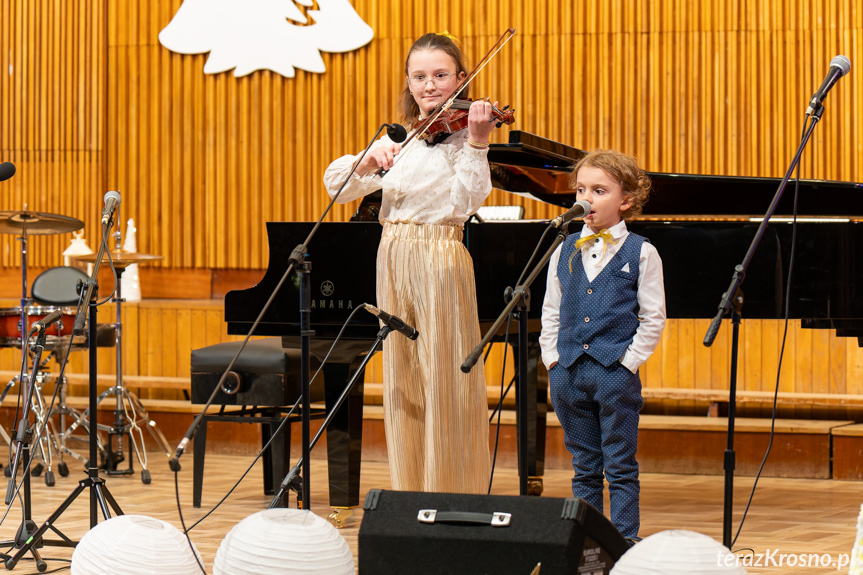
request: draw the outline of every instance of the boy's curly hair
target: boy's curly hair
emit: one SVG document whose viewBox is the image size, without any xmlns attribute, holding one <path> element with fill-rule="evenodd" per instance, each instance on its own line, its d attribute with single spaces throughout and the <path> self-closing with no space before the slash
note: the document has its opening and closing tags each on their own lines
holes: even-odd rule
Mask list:
<svg viewBox="0 0 863 575">
<path fill-rule="evenodd" d="M 623 191 L 632 204 L 621 216 L 625 220 L 640 215 L 643 207 L 648 200 L 651 189 L 651 182 L 644 170 L 640 168 L 635 157 L 613 150 L 596 149 L 589 153 L 577 162 L 570 176 L 570 187 L 575 189 L 578 171 L 585 166 L 599 168 L 615 180 L 620 183 Z"/>
</svg>

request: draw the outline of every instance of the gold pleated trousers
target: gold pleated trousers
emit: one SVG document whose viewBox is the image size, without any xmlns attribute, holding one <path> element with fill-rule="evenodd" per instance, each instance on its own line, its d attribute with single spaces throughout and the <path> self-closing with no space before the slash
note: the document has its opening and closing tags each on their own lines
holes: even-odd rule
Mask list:
<svg viewBox="0 0 863 575">
<path fill-rule="evenodd" d="M 490 475 L 489 435 L 487 396 L 483 366 L 480 361 L 468 375 L 461 372 L 460 365 L 481 339 L 478 322 L 473 262 L 462 241 L 462 230 L 459 226 L 385 222 L 377 259 L 377 299 L 380 307 L 415 327 L 420 335 L 415 342 L 398 333 L 391 333 L 383 345 L 383 397 L 385 428 L 392 486 L 395 490 L 467 493 L 487 492 Z"/>
</svg>

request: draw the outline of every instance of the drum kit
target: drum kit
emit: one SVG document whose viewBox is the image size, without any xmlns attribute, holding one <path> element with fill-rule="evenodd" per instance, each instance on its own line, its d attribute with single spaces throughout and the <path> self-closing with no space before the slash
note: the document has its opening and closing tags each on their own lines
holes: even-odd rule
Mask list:
<svg viewBox="0 0 863 575">
<path fill-rule="evenodd" d="M 116 290 L 111 300 L 116 306 L 116 322 L 107 328 L 114 331 L 116 351 L 116 384 L 97 397 L 99 403 L 110 396 L 115 397 L 114 422 L 110 425 L 98 423 L 92 426 L 89 408 L 82 413 L 66 404 L 66 377 L 55 381 L 57 399 L 53 407 L 44 396 L 41 388 L 55 380 L 47 367 L 52 356 L 61 367 L 69 350 L 80 350 L 89 347 L 86 336 L 72 335 L 72 329 L 75 324 L 78 280 L 89 277 L 77 268 L 60 267 L 47 270 L 34 280 L 32 290 L 28 291 L 27 268 L 28 236 L 69 233 L 84 228 L 82 220 L 60 215 L 28 211 L 25 205 L 25 211 L 0 211 L 0 233 L 17 235 L 21 245 L 22 298 L 20 307 L 0 308 L 0 348 L 20 348 L 22 353 L 21 367 L 32 366 L 32 375 L 24 369 L 10 381 L 0 395 L 0 406 L 17 383 L 21 384 L 22 397 L 28 397 L 32 385 L 32 409 L 36 422 L 36 428 L 46 432 L 32 439 L 33 457 L 42 460 L 31 468 L 31 475 L 39 475 L 45 470 L 45 484 L 54 486 L 54 455 L 58 458 L 57 469 L 62 477 L 70 474 L 64 456 L 71 456 L 86 464 L 87 458 L 70 449 L 67 444 L 73 441 L 88 441 L 87 437 L 73 435 L 79 428 L 88 434 L 95 432 L 105 473 L 112 475 L 129 475 L 134 473 L 131 456 L 127 468 L 118 470 L 118 464 L 125 460 L 123 446 L 125 439 L 142 467 L 141 480 L 146 484 L 151 482 L 142 428 L 146 428 L 166 454 L 170 457 L 170 448 L 162 432 L 150 418 L 137 396 L 125 387 L 123 380 L 121 315 L 123 300 L 120 286 L 123 272 L 131 264 L 144 264 L 159 260 L 162 256 L 125 251 L 120 248 L 121 235 L 119 230 L 114 234 L 116 249 L 104 252 L 103 262 L 110 262 L 117 271 Z M 51 352 L 44 361 L 29 348 L 33 325 L 42 319 L 59 316 L 60 320 L 44 330 L 45 340 L 44 349 Z M 75 257 L 82 262 L 95 262 L 96 254 Z M 11 445 L 9 434 L 0 425 L 0 434 Z M 10 465 L 4 469 L 7 476 L 11 475 Z M 105 432 L 109 436 L 106 443 L 102 437 Z M 32 365 L 37 357 L 39 365 Z"/>
</svg>

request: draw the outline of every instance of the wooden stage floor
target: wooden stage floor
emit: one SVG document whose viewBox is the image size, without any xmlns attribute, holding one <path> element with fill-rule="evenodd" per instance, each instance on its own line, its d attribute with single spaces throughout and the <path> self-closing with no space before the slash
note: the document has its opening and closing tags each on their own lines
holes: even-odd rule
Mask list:
<svg viewBox="0 0 863 575">
<path fill-rule="evenodd" d="M 829 554 L 836 558 L 851 551 L 856 531 L 856 520 L 863 497 L 863 483 L 822 480 L 769 478 L 760 480 L 750 513 L 735 549 L 749 548 L 761 553 Z M 642 536 L 668 529 L 688 529 L 701 532 L 721 540 L 723 508 L 723 478 L 719 476 L 698 476 L 643 474 L 642 479 Z M 143 486 L 138 475 L 106 478 L 107 487 L 125 513 L 154 516 L 180 527 L 174 491 L 174 481 L 166 460 L 161 455 L 150 452 L 152 484 Z M 192 539 L 204 558 L 209 574 L 218 547 L 225 534 L 242 518 L 266 507 L 271 498 L 263 494 L 260 461 L 236 491 L 218 511 L 191 532 Z M 191 504 L 192 456 L 183 457 L 179 481 L 184 517 L 188 526 L 199 518 L 224 495 L 250 461 L 250 456 L 207 455 L 202 509 L 194 509 Z M 33 519 L 39 524 L 51 514 L 74 489 L 84 473 L 76 466 L 68 478 L 58 477 L 55 487 L 47 487 L 41 478 L 34 478 L 32 491 Z M 54 525 L 69 537 L 78 541 L 89 526 L 89 492 L 84 492 Z M 326 491 L 326 461 L 312 458 L 312 510 L 322 516 L 329 514 Z M 389 488 L 388 470 L 383 462 L 363 461 L 362 495 L 371 488 Z M 551 469 L 544 478 L 544 496 L 570 497 L 570 473 Z M 748 568 L 748 573 L 803 574 L 847 573 L 847 567 L 841 572 L 833 568 L 772 567 Z M 493 493 L 511 495 L 518 493 L 516 470 L 498 468 Z M 753 479 L 737 477 L 735 481 L 735 530 L 751 488 Z M 363 511 L 358 509 L 341 531 L 356 556 L 357 536 Z M 0 539 L 12 539 L 20 522 L 21 506 L 16 504 L 0 528 Z M 71 549 L 47 547 L 41 551 L 44 558 L 71 558 Z M 13 571 L 21 574 L 38 573 L 32 560 L 22 560 Z M 48 572 L 68 566 L 68 562 L 50 559 Z"/>
</svg>

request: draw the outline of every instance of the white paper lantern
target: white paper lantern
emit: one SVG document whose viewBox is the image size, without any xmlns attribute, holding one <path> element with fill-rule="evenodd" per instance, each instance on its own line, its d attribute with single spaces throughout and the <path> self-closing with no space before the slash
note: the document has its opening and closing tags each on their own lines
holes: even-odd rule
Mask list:
<svg viewBox="0 0 863 575">
<path fill-rule="evenodd" d="M 718 575 L 746 574 L 746 570 L 728 548 L 708 536 L 695 532 L 683 530 L 668 530 L 649 536 L 629 549 L 612 568 L 611 575 Z"/>
<path fill-rule="evenodd" d="M 214 563 L 214 575 L 286 575 L 291 574 L 316 575 L 355 575 L 353 556 L 345 539 L 329 522 L 307 510 L 278 508 L 261 511 L 246 518 L 232 528 L 219 546 Z"/>
<path fill-rule="evenodd" d="M 860 513 L 858 517 L 856 537 L 851 556 L 849 570 L 849 575 L 863 575 L 863 505 L 861 505 Z"/>
<path fill-rule="evenodd" d="M 142 515 L 119 515 L 99 524 L 84 535 L 72 554 L 71 575 L 103 575 L 107 573 L 121 573 L 125 575 L 200 575 L 201 570 L 186 538 L 180 530 L 164 521 Z"/>
</svg>

